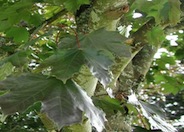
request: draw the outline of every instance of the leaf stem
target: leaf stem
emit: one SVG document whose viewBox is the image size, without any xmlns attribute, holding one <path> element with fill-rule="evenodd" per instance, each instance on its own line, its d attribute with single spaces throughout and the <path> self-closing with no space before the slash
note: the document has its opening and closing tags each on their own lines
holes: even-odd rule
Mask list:
<svg viewBox="0 0 184 132">
<path fill-rule="evenodd" d="M 78 48 L 82 47 L 80 45 L 79 37 L 78 36 L 78 32 L 77 34 L 76 30 L 72 29 L 73 30 L 75 35 L 76 41 Z"/>
</svg>

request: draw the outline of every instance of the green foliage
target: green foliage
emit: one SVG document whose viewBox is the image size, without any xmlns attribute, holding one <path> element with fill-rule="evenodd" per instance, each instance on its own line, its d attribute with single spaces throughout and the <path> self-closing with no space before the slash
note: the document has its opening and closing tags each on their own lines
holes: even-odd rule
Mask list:
<svg viewBox="0 0 184 132">
<path fill-rule="evenodd" d="M 180 4 L 181 4 L 179 0 L 174 1 L 170 0 L 161 0 L 163 1 L 157 0 L 150 1 L 142 0 L 136 0 L 136 2 L 134 2 L 133 7 L 134 9 L 138 9 L 138 11 L 141 11 L 147 14 L 148 17 L 154 17 L 157 24 L 167 24 L 176 25 L 179 21 L 180 23 L 180 17 L 181 13 L 180 8 Z M 147 8 L 148 7 L 150 8 Z"/>
<path fill-rule="evenodd" d="M 107 116 L 113 115 L 115 113 L 119 111 L 123 114 L 126 114 L 127 111 L 124 109 L 123 105 L 121 105 L 120 101 L 119 101 L 115 99 L 110 98 L 109 96 L 104 96 L 106 97 L 102 97 L 100 98 L 94 97 L 93 100 L 96 106 L 97 106 L 103 109 L 104 112 L 107 113 Z"/>
<path fill-rule="evenodd" d="M 79 7 L 83 4 L 90 4 L 90 1 L 88 0 L 79 0 L 75 1 L 71 0 L 65 0 L 64 4 L 66 8 L 70 11 L 73 11 L 74 12 L 79 9 Z"/>
<path fill-rule="evenodd" d="M 130 57 L 131 53 L 130 52 L 130 47 L 124 44 L 123 43 L 124 37 L 119 34 L 116 32 L 111 32 L 107 31 L 104 29 L 100 29 L 98 30 L 86 35 L 80 35 L 80 36 L 79 40 L 76 40 L 76 38 L 72 36 L 70 38 L 66 38 L 62 40 L 61 39 L 60 45 L 61 45 L 59 50 L 52 56 L 45 60 L 39 67 L 40 69 L 48 67 L 51 67 L 51 75 L 55 76 L 65 82 L 68 79 L 72 77 L 75 73 L 79 72 L 81 66 L 85 64 L 89 67 L 93 75 L 98 78 L 101 83 L 105 86 L 110 83 L 112 76 L 110 72 L 110 68 L 115 60 L 114 54 L 115 56 L 124 57 Z M 65 48 L 68 50 L 63 50 L 63 48 Z M 77 47 L 78 44 L 81 47 Z M 110 36 L 114 36 L 113 38 Z M 104 38 L 106 39 L 101 39 Z M 65 65 L 62 64 L 64 63 Z"/>
<path fill-rule="evenodd" d="M 167 53 L 163 53 L 160 59 L 157 59 L 156 62 L 158 64 L 161 69 L 166 69 L 166 64 L 173 65 L 175 65 L 176 64 L 175 59 L 173 56 L 168 56 L 168 54 Z"/>
<path fill-rule="evenodd" d="M 80 6 L 84 4 L 90 4 L 90 1 L 88 0 L 79 0 L 75 1 L 71 0 L 53 0 L 53 4 L 56 5 L 64 5 L 67 10 L 73 12 L 74 12 L 79 9 Z M 47 0 L 45 0 L 49 2 L 51 1 Z"/>
<path fill-rule="evenodd" d="M 63 50 L 56 52 L 57 53 L 53 55 L 44 61 L 39 67 L 40 68 L 50 67 L 52 68 L 51 73 L 51 75 L 55 76 L 55 77 L 64 81 L 65 83 L 66 81 L 66 80 L 72 77 L 74 73 L 77 73 L 80 69 L 80 68 L 84 63 L 84 58 L 82 52 L 82 51 L 76 49 L 73 49 L 69 50 Z"/>
<path fill-rule="evenodd" d="M 17 24 L 21 21 L 28 21 L 30 20 L 30 16 L 31 14 L 29 10 L 32 6 L 32 1 L 28 0 L 30 1 L 19 1 L 12 3 L 14 2 L 3 2 L 5 3 L 1 5 L 0 10 L 1 14 L 0 15 L 0 24 L 1 26 L 0 31 L 5 31 L 12 27 L 13 25 Z"/>
<path fill-rule="evenodd" d="M 181 16 L 180 5 L 181 5 L 180 1 L 177 0 L 177 1 L 168 0 L 168 2 L 164 4 L 164 6 L 162 10 L 161 11 L 160 17 L 164 17 L 161 19 L 163 22 L 169 21 L 171 23 L 169 24 L 176 25 L 179 21 L 180 23 L 180 14 Z"/>
<path fill-rule="evenodd" d="M 130 50 L 130 46 L 127 45 L 123 43 L 125 39 L 119 33 L 111 31 L 107 31 L 104 29 L 99 29 L 85 36 L 84 39 L 82 36 L 81 45 L 82 50 L 84 46 L 84 49 L 85 57 L 88 62 L 87 63 L 89 66 L 93 75 L 98 78 L 101 83 L 105 88 L 111 81 L 112 77 L 110 69 L 110 67 L 113 63 L 113 60 L 115 63 L 115 57 L 130 57 L 131 55 Z"/>
<path fill-rule="evenodd" d="M 6 32 L 7 37 L 12 37 L 14 41 L 18 43 L 19 42 L 27 42 L 29 38 L 29 34 L 27 30 L 25 28 L 21 28 L 13 27 L 11 29 Z"/>
<path fill-rule="evenodd" d="M 181 4 L 179 0 L 151 0 L 153 1 L 142 0 L 130 1 L 131 5 L 130 13 L 124 16 L 122 25 L 131 25 L 133 28 L 130 34 L 130 38 L 133 42 L 127 43 L 127 38 L 115 31 L 107 31 L 105 27 L 86 33 L 78 32 L 75 16 L 77 10 L 83 5 L 87 5 L 98 4 L 98 1 L 92 4 L 90 0 L 27 0 L 1 0 L 0 3 L 0 97 L 1 116 L 3 120 L 9 114 L 4 123 L 0 123 L 0 131 L 19 131 L 46 131 L 45 128 L 40 128 L 44 124 L 47 130 L 55 130 L 72 131 L 75 129 L 85 130 L 80 126 L 86 126 L 90 122 L 99 132 L 104 128 L 105 114 L 109 117 L 119 113 L 123 116 L 127 114 L 136 116 L 140 114 L 139 112 L 140 108 L 131 104 L 123 104 L 116 99 L 108 96 L 106 92 L 101 94 L 101 90 L 103 91 L 112 86 L 119 90 L 118 77 L 128 64 L 134 65 L 135 56 L 140 54 L 138 49 L 142 49 L 145 44 L 151 44 L 152 48 L 159 47 L 161 43 L 164 43 L 163 47 L 168 50 L 168 53 L 163 53 L 160 58 L 155 59 L 144 83 L 145 88 L 153 87 L 154 92 L 144 93 L 150 95 L 156 93 L 168 94 L 170 93 L 175 94 L 184 89 L 184 81 L 183 73 L 180 69 L 183 65 L 184 54 L 183 53 L 183 34 L 176 32 L 182 28 L 180 24 L 182 13 L 180 9 Z M 156 108 L 149 104 L 139 101 L 143 108 L 148 112 L 157 114 L 150 114 L 151 117 L 156 118 L 152 115 L 163 116 Z M 178 46 L 174 47 L 170 46 L 168 41 L 165 41 L 165 35 L 171 32 L 178 36 Z M 134 82 L 131 84 L 131 89 L 125 88 L 131 91 L 136 89 L 135 83 L 140 83 L 135 72 L 132 77 Z M 132 18 L 133 12 L 142 14 L 141 18 Z M 148 131 L 143 128 L 139 127 L 135 127 L 134 131 Z M 145 117 L 142 123 L 148 128 L 150 127 Z M 107 25 L 112 26 L 115 21 L 107 20 Z M 142 71 L 140 67 L 133 66 L 130 68 L 134 69 Z M 150 20 L 155 20 L 152 27 L 148 24 Z M 136 118 L 134 122 L 140 125 L 140 120 Z M 165 120 L 156 124 L 160 126 L 165 123 Z M 139 38 L 134 36 L 139 30 L 143 30 L 138 34 Z M 118 11 L 123 12 L 125 7 L 120 7 Z M 141 58 L 145 59 L 149 58 L 149 54 Z M 88 26 L 93 23 L 89 18 Z M 121 82 L 129 85 L 129 80 L 124 81 L 126 82 Z M 142 66 L 151 65 L 151 61 Z M 116 90 L 112 89 L 112 94 L 116 94 Z M 23 120 L 27 120 L 25 125 L 22 124 Z M 33 130 L 32 124 L 37 124 Z M 94 9 L 98 12 L 101 13 L 100 9 Z M 110 6 L 110 11 L 115 12 Z M 87 95 L 96 96 L 92 98 Z M 171 28 L 177 31 L 170 31 Z M 99 25 L 97 21 L 94 25 Z M 65 127 L 70 125 L 74 127 Z M 167 127 L 166 123 L 163 128 Z M 97 81 L 101 82 L 97 85 Z M 21 113 L 20 116 L 17 112 Z M 142 60 L 137 61 L 144 62 Z M 42 124 L 39 118 L 42 120 Z"/>
<path fill-rule="evenodd" d="M 4 80 L 6 76 L 8 76 L 12 74 L 14 67 L 11 63 L 7 63 L 3 64 L 0 68 L 0 80 Z"/>
<path fill-rule="evenodd" d="M 23 75 L 19 77 L 12 77 L 5 80 L 1 82 L 1 90 L 8 90 L 9 92 L 1 96 L 0 103 L 4 114 L 11 114 L 17 111 L 23 111 L 25 110 L 31 105 L 35 102 L 43 100 L 50 92 L 52 89 L 53 84 L 57 84 L 57 82 L 54 82 L 55 80 L 51 78 L 52 79 L 48 79 L 47 83 L 41 83 L 46 81 L 46 76 L 27 74 L 29 75 Z M 17 105 L 12 105 L 15 104 Z"/>
<path fill-rule="evenodd" d="M 12 65 L 17 67 L 21 67 L 25 65 L 28 61 L 28 56 L 30 52 L 28 51 L 21 51 L 14 53 L 14 54 L 7 57 L 3 60 L 2 59 L 2 63 L 1 61 L 0 64 L 11 62 Z"/>
<path fill-rule="evenodd" d="M 149 78 L 149 73 L 147 78 L 149 82 L 154 82 L 155 85 L 161 89 L 163 88 L 162 92 L 164 92 L 166 94 L 173 93 L 171 94 L 176 94 L 180 91 L 182 91 L 184 86 L 183 81 L 183 76 L 172 71 L 170 68 L 175 67 L 177 65 L 176 60 L 177 59 L 173 56 L 169 56 L 168 53 L 162 53 L 161 57 L 162 58 L 156 59 L 154 63 L 156 63 L 153 67 L 151 78 Z"/>
<path fill-rule="evenodd" d="M 105 117 L 102 111 L 98 110 L 93 104 L 91 100 L 87 95 L 77 84 L 70 80 L 67 81 L 65 85 L 63 82 L 58 80 L 54 78 L 47 78 L 46 76 L 33 74 L 27 74 L 17 77 L 12 77 L 0 82 L 1 89 L 8 91 L 8 92 L 0 97 L 0 105 L 4 114 L 8 115 L 16 112 L 17 111 L 24 111 L 31 105 L 35 102 L 42 101 L 42 112 L 47 114 L 47 116 L 53 120 L 56 124 L 58 129 L 60 129 L 64 126 L 70 124 L 76 123 L 82 121 L 82 111 L 86 112 L 86 116 L 91 120 L 92 125 L 96 127 L 98 130 L 102 130 L 104 121 L 105 121 Z M 61 116 L 63 118 L 57 118 Z"/>
<path fill-rule="evenodd" d="M 0 126 L 0 131 L 11 131 L 15 132 L 19 131 L 24 132 L 39 132 L 37 131 L 41 132 L 45 132 L 46 130 L 43 126 L 42 122 L 41 121 L 36 112 L 36 111 L 40 111 L 41 103 L 34 103 L 34 105 L 33 105 L 26 110 L 25 112 L 20 114 L 16 112 L 16 113 L 10 116 L 6 117 L 6 120 L 4 121 L 1 120 L 0 124 L 1 128 Z"/>
<path fill-rule="evenodd" d="M 155 46 L 161 45 L 159 44 L 162 43 L 164 41 L 165 37 L 164 31 L 159 27 L 155 27 L 153 28 L 149 31 L 147 32 L 146 36 L 149 43 Z M 158 35 L 159 33 L 159 37 Z"/>
<path fill-rule="evenodd" d="M 135 105 L 141 109 L 142 111 L 142 113 L 146 119 L 150 122 L 152 126 L 159 129 L 163 131 L 172 131 L 174 132 L 178 130 L 175 128 L 170 124 L 166 122 L 166 118 L 164 114 L 164 111 L 156 106 L 152 104 L 147 103 L 137 99 L 136 95 L 134 94 L 132 94 L 132 95 L 128 97 L 133 98 L 135 99 L 130 99 L 130 103 Z"/>
</svg>

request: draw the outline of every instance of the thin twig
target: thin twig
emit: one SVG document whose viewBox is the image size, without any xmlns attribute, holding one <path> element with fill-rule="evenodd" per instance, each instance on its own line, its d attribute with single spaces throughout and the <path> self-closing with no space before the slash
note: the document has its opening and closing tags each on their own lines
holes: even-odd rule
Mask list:
<svg viewBox="0 0 184 132">
<path fill-rule="evenodd" d="M 76 42 L 79 49 L 80 47 L 80 43 L 79 39 L 78 34 L 75 29 L 71 29 L 73 28 L 70 29 L 74 32 L 76 40 Z"/>
<path fill-rule="evenodd" d="M 78 48 L 80 48 L 80 44 L 78 36 L 78 33 L 75 31 L 76 42 L 78 46 Z"/>
</svg>

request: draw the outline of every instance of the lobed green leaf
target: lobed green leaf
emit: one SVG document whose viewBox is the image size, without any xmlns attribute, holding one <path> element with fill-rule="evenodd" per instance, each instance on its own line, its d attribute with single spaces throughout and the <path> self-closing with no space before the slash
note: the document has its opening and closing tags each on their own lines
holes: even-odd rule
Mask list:
<svg viewBox="0 0 184 132">
<path fill-rule="evenodd" d="M 149 31 L 148 31 L 146 35 L 147 39 L 147 40 L 151 45 L 156 46 L 160 45 L 160 43 L 161 43 L 165 40 L 165 36 L 164 31 L 160 28 L 162 27 L 155 27 L 153 28 Z"/>
<path fill-rule="evenodd" d="M 77 49 L 71 49 L 69 50 L 60 50 L 53 55 L 51 56 L 42 63 L 41 64 L 38 69 L 42 69 L 44 68 L 51 67 L 51 75 L 52 75 L 59 79 L 63 80 L 64 82 L 68 79 L 72 77 L 75 73 L 79 72 L 79 71 L 81 67 L 84 63 L 84 57 L 82 51 Z"/>
<path fill-rule="evenodd" d="M 79 123 L 82 119 L 82 112 L 85 112 L 85 114 L 90 120 L 92 125 L 97 128 L 98 131 L 100 131 L 104 128 L 105 116 L 103 112 L 95 107 L 90 97 L 88 97 L 86 93 L 76 83 L 71 80 L 68 80 L 65 85 L 62 81 L 52 77 L 48 78 L 49 77 L 39 74 L 26 74 L 16 77 L 10 77 L 5 80 L 0 82 L 0 89 L 8 91 L 8 92 L 0 96 L 0 106 L 4 114 L 7 115 L 17 112 L 22 112 L 26 110 L 30 106 L 39 101 L 42 102 L 42 113 L 45 113 L 57 126 L 59 130 L 64 126 L 73 124 L 74 123 Z"/>
<path fill-rule="evenodd" d="M 137 9 L 147 14 L 148 17 L 154 17 L 157 24 L 168 24 L 175 25 L 180 22 L 181 11 L 180 10 L 180 4 L 181 4 L 179 0 L 174 0 L 176 1 L 170 0 L 161 0 L 163 1 L 157 0 L 150 1 L 142 0 L 136 0 L 132 6 L 132 8 Z"/>
<path fill-rule="evenodd" d="M 71 77 L 76 73 L 79 72 L 80 68 L 83 64 L 87 64 L 87 65 L 90 69 L 91 72 L 103 85 L 105 87 L 110 83 L 113 77 L 110 68 L 114 63 L 115 57 L 130 57 L 131 55 L 130 48 L 131 47 L 124 44 L 124 37 L 117 32 L 109 31 L 104 30 L 106 29 L 100 29 L 98 30 L 93 32 L 86 35 L 78 35 L 77 37 L 79 38 L 79 42 L 77 42 L 76 37 L 72 36 L 65 38 L 62 39 L 59 44 L 59 48 L 60 48 L 56 54 L 50 57 L 43 62 L 40 66 L 40 68 L 45 68 L 50 66 L 52 70 L 51 69 L 51 74 L 64 81 L 65 81 Z M 80 47 L 77 47 L 77 43 L 79 43 Z"/>
<path fill-rule="evenodd" d="M 21 28 L 16 27 L 12 27 L 11 29 L 6 32 L 7 37 L 12 37 L 14 41 L 18 43 L 23 42 L 27 42 L 29 38 L 29 33 L 25 28 L 19 27 Z"/>
</svg>

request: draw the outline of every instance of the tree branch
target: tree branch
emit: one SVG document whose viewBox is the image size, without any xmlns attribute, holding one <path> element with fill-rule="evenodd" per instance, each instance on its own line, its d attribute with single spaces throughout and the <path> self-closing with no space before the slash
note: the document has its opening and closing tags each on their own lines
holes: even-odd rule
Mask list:
<svg viewBox="0 0 184 132">
<path fill-rule="evenodd" d="M 28 31 L 30 32 L 28 33 L 32 34 L 36 31 L 38 30 L 36 29 L 41 29 L 39 28 L 50 24 L 56 20 L 63 15 L 67 13 L 67 11 L 68 10 L 64 9 L 60 11 L 55 14 L 51 17 L 42 22 L 39 26 L 35 27 L 34 27 Z"/>
<path fill-rule="evenodd" d="M 134 39 L 134 47 L 136 51 L 136 44 L 139 44 L 139 49 L 141 45 L 143 47 L 135 56 L 126 67 L 122 73 L 119 77 L 119 81 L 118 90 L 113 92 L 115 92 L 115 95 L 117 95 L 122 92 L 128 95 L 130 94 L 130 90 L 133 88 L 137 88 L 142 79 L 145 75 L 149 69 L 150 66 L 154 55 L 156 52 L 159 46 L 157 47 L 153 47 L 153 46 L 148 44 L 147 40 L 145 34 L 146 36 L 147 31 L 149 31 L 154 25 L 155 27 L 155 23 L 154 19 L 151 19 L 134 33 L 130 36 Z"/>
</svg>

